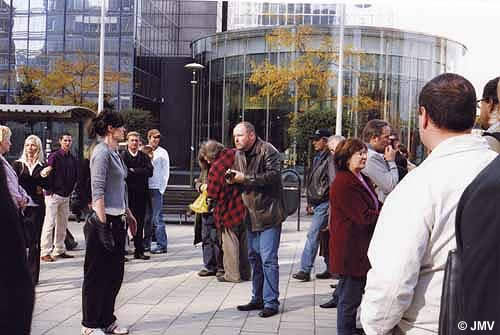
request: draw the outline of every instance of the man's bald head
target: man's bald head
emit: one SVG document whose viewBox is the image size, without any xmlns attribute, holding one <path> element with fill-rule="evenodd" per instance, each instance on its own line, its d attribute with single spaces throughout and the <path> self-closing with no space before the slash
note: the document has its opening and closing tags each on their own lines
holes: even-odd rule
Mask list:
<svg viewBox="0 0 500 335">
<path fill-rule="evenodd" d="M 255 126 L 248 122 L 244 121 L 239 123 L 234 127 L 233 134 L 235 146 L 238 150 L 247 151 L 252 147 L 256 140 Z"/>
</svg>

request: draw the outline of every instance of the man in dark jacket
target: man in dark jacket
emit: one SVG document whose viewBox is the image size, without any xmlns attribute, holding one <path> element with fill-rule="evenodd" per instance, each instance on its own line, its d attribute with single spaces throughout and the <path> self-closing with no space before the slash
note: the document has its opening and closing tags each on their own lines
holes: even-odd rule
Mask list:
<svg viewBox="0 0 500 335">
<path fill-rule="evenodd" d="M 332 179 L 329 172 L 329 168 L 332 157 L 329 153 L 328 144 L 328 139 L 332 133 L 327 129 L 317 129 L 310 138 L 315 151 L 317 152 L 314 158 L 311 170 L 308 176 L 306 185 L 308 205 L 313 208 L 313 216 L 302 255 L 301 260 L 300 271 L 294 274 L 292 278 L 305 282 L 310 281 L 310 273 L 314 265 L 319 246 L 319 240 L 320 231 L 328 225 L 329 193 L 330 182 Z M 325 255 L 326 270 L 322 273 L 317 274 L 317 278 L 322 279 L 327 279 L 331 277 L 328 268 L 328 256 Z"/>
<path fill-rule="evenodd" d="M 129 132 L 127 135 L 127 150 L 122 153 L 122 158 L 128 170 L 126 181 L 127 182 L 128 192 L 129 207 L 137 221 L 137 232 L 134 238 L 134 245 L 135 247 L 134 258 L 146 260 L 151 258 L 144 254 L 144 245 L 143 241 L 144 225 L 144 221 L 148 194 L 148 178 L 153 175 L 153 167 L 150 159 L 146 154 L 139 150 L 139 143 L 140 135 L 136 132 Z"/>
<path fill-rule="evenodd" d="M 490 327 L 476 332 L 480 334 L 500 334 L 500 328 L 496 324 L 500 323 L 500 316 L 498 312 L 500 308 L 500 292 L 498 285 L 500 278 L 500 269 L 498 265 L 498 256 L 500 252 L 500 246 L 498 242 L 498 238 L 500 231 L 500 212 L 498 208 L 498 195 L 500 191 L 500 180 L 499 176 L 500 162 L 500 156 L 496 157 L 474 180 L 465 190 L 457 207 L 456 220 L 456 237 L 458 254 L 462 262 L 460 280 L 462 286 L 457 300 L 463 302 L 463 309 L 456 319 L 464 321 L 473 328 L 476 321 L 484 321 L 491 323 Z"/>
<path fill-rule="evenodd" d="M 281 224 L 286 218 L 282 192 L 280 154 L 271 144 L 260 139 L 256 135 L 254 126 L 247 122 L 241 122 L 233 130 L 236 152 L 233 175 L 228 178 L 228 182 L 240 184 L 242 188 L 242 199 L 248 210 L 247 218 L 248 230 L 248 245 L 249 259 L 252 269 L 252 299 L 248 304 L 237 306 L 238 310 L 243 311 L 257 310 L 262 309 L 258 316 L 269 317 L 278 313 L 279 305 L 279 276 L 278 253 L 281 231 Z"/>
</svg>

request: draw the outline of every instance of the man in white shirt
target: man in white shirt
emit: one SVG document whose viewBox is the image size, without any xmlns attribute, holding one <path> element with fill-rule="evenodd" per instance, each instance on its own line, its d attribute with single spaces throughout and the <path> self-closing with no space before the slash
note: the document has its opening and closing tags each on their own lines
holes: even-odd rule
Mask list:
<svg viewBox="0 0 500 335">
<path fill-rule="evenodd" d="M 396 152 L 390 143 L 391 129 L 390 125 L 385 121 L 377 119 L 369 121 L 364 128 L 362 133 L 363 141 L 367 143 L 368 151 L 368 155 L 366 165 L 362 172 L 371 179 L 371 181 L 375 184 L 375 188 L 379 201 L 383 203 L 388 194 L 393 190 L 399 181 L 399 176 L 397 167 L 395 162 Z"/>
<path fill-rule="evenodd" d="M 419 97 L 418 121 L 420 138 L 427 149 L 431 152 L 424 162 L 408 174 L 387 198 L 380 214 L 368 252 L 371 268 L 368 273 L 366 286 L 361 306 L 361 322 L 367 335 L 400 334 L 437 334 L 445 263 L 449 251 L 456 247 L 455 234 L 455 218 L 458 202 L 464 190 L 479 173 L 485 167 L 498 155 L 487 147 L 486 139 L 469 134 L 475 122 L 476 106 L 476 96 L 472 84 L 464 78 L 455 74 L 443 74 L 433 79 L 424 86 Z"/>
<path fill-rule="evenodd" d="M 148 141 L 153 150 L 153 157 L 152 161 L 153 167 L 153 176 L 149 178 L 149 188 L 152 204 L 152 211 L 151 218 L 152 224 L 155 228 L 155 232 L 157 247 L 150 252 L 156 254 L 166 253 L 168 241 L 164 223 L 161 217 L 161 213 L 163 205 L 163 195 L 167 186 L 169 177 L 170 163 L 168 152 L 159 145 L 161 135 L 158 129 L 152 129 L 148 131 Z"/>
</svg>

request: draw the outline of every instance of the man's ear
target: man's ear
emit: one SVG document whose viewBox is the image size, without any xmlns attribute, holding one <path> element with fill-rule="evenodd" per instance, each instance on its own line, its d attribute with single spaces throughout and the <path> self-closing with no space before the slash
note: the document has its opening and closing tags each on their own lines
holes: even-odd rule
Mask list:
<svg viewBox="0 0 500 335">
<path fill-rule="evenodd" d="M 429 116 L 424 106 L 420 106 L 419 108 L 420 122 L 420 127 L 423 129 L 425 129 L 429 126 L 430 120 Z"/>
</svg>

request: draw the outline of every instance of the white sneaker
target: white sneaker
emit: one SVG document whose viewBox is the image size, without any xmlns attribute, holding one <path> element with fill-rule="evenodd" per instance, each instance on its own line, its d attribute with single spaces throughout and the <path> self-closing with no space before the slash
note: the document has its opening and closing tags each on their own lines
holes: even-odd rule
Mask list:
<svg viewBox="0 0 500 335">
<path fill-rule="evenodd" d="M 89 328 L 82 326 L 81 335 L 105 335 L 105 334 L 101 329 L 97 328 Z"/>
<path fill-rule="evenodd" d="M 106 328 L 103 329 L 103 331 L 107 334 L 120 334 L 122 335 L 130 333 L 128 332 L 130 331 L 126 328 L 120 327 L 119 326 L 116 322 L 116 321 Z"/>
</svg>

